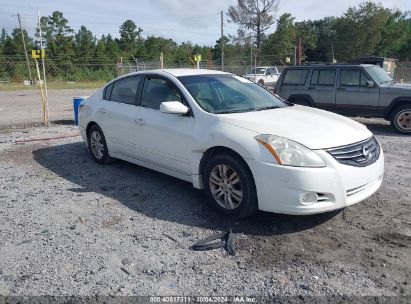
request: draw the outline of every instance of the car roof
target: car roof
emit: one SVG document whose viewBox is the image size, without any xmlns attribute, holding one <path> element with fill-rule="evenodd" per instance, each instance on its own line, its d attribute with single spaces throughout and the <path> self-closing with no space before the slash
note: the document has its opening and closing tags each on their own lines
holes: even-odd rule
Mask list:
<svg viewBox="0 0 411 304">
<path fill-rule="evenodd" d="M 182 68 L 180 69 L 167 69 L 147 70 L 142 72 L 145 73 L 159 73 L 164 72 L 172 75 L 176 77 L 184 76 L 201 75 L 231 75 L 231 73 L 224 72 L 216 70 L 200 69 L 192 69 Z"/>
<path fill-rule="evenodd" d="M 354 64 L 350 63 L 352 64 L 316 64 L 296 65 L 290 65 L 286 67 L 287 69 L 291 68 L 295 69 L 296 68 L 329 68 L 348 67 L 374 67 L 379 65 L 369 64 Z"/>
</svg>

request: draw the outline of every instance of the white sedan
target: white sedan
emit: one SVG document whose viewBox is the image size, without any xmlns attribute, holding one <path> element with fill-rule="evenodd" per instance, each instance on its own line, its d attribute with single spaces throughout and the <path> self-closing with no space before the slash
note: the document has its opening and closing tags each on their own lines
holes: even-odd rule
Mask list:
<svg viewBox="0 0 411 304">
<path fill-rule="evenodd" d="M 205 190 L 212 207 L 222 213 L 235 218 L 243 218 L 258 210 L 290 214 L 309 214 L 320 213 L 350 206 L 371 196 L 381 185 L 384 169 L 384 159 L 381 147 L 370 131 L 363 125 L 345 117 L 325 111 L 287 103 L 263 88 L 243 77 L 218 71 L 187 69 L 147 71 L 129 74 L 113 80 L 80 105 L 79 116 L 80 131 L 95 161 L 100 164 L 108 163 L 114 157 L 152 169 L 192 183 L 193 187 Z"/>
</svg>

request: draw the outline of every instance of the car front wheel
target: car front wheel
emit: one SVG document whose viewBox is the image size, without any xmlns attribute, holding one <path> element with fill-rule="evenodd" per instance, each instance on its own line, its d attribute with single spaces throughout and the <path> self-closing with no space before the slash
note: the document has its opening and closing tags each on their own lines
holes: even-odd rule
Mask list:
<svg viewBox="0 0 411 304">
<path fill-rule="evenodd" d="M 237 157 L 230 154 L 221 154 L 213 157 L 207 164 L 205 172 L 205 188 L 206 194 L 212 207 L 219 212 L 230 217 L 238 219 L 244 218 L 255 212 L 258 208 L 256 191 L 254 181 L 250 170 L 245 162 Z"/>
<path fill-rule="evenodd" d="M 94 124 L 96 125 L 91 126 L 88 132 L 88 147 L 91 154 L 93 158 L 97 163 L 102 164 L 106 164 L 112 161 L 112 158 L 109 156 L 106 141 L 103 133 L 101 129 L 98 125 Z"/>
<path fill-rule="evenodd" d="M 391 116 L 391 124 L 396 131 L 403 134 L 411 134 L 411 104 L 406 104 L 399 107 L 394 110 Z"/>
</svg>

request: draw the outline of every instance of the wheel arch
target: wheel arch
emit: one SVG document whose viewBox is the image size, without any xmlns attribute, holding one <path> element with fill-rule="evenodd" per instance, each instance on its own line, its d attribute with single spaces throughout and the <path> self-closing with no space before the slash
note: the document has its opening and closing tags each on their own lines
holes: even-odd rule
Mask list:
<svg viewBox="0 0 411 304">
<path fill-rule="evenodd" d="M 386 111 L 384 115 L 384 117 L 386 120 L 390 120 L 392 114 L 395 109 L 400 106 L 406 104 L 411 104 L 411 97 L 403 96 L 405 97 L 398 97 L 393 100 L 390 105 Z"/>
<path fill-rule="evenodd" d="M 98 125 L 95 121 L 91 121 L 87 124 L 86 131 L 86 135 L 88 138 L 89 132 L 89 131 L 93 125 L 97 125 L 98 127 Z"/>
<path fill-rule="evenodd" d="M 314 101 L 310 95 L 302 94 L 291 94 L 287 99 L 288 102 L 292 102 L 292 100 L 304 100 L 308 102 L 311 107 L 313 107 L 315 106 L 315 102 Z"/>
<path fill-rule="evenodd" d="M 254 184 L 256 182 L 255 181 L 253 173 L 249 165 L 244 157 L 239 153 L 233 149 L 229 147 L 220 145 L 216 145 L 218 146 L 209 147 L 202 155 L 201 159 L 199 163 L 198 171 L 201 178 L 204 183 L 204 175 L 206 166 L 208 162 L 213 156 L 221 154 L 229 154 L 233 156 L 243 163 L 249 171 L 253 180 Z"/>
</svg>

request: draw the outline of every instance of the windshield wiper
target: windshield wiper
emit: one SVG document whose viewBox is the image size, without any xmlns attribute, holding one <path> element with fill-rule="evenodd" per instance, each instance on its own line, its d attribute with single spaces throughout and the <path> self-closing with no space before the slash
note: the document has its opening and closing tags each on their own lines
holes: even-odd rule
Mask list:
<svg viewBox="0 0 411 304">
<path fill-rule="evenodd" d="M 249 109 L 234 110 L 218 111 L 214 112 L 214 114 L 223 114 L 238 113 L 242 113 L 252 111 L 255 109 L 251 108 L 247 108 Z"/>
<path fill-rule="evenodd" d="M 259 108 L 254 111 L 261 111 L 266 110 L 279 108 L 279 106 L 268 106 L 260 108 Z"/>
</svg>

